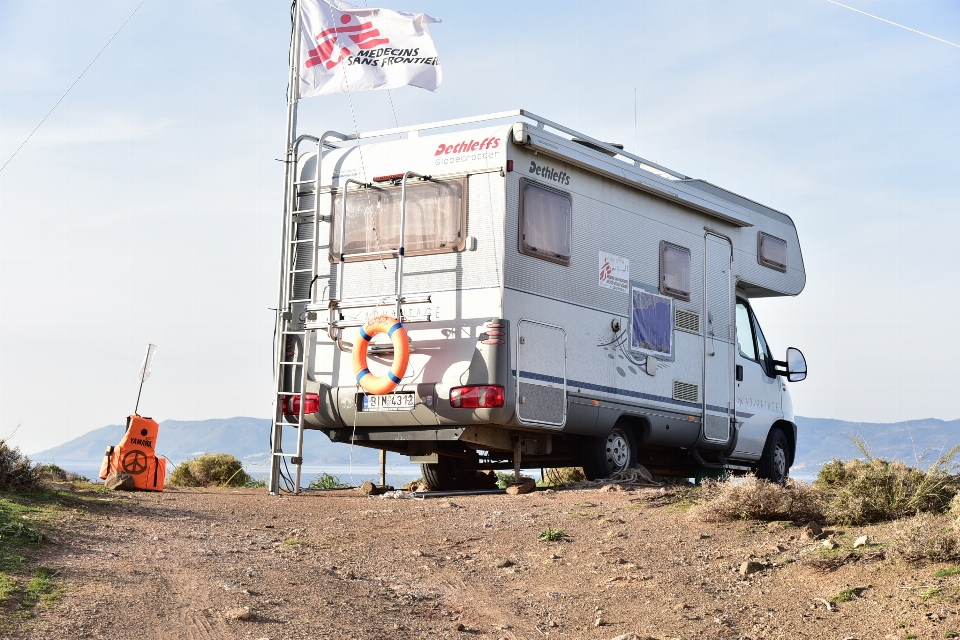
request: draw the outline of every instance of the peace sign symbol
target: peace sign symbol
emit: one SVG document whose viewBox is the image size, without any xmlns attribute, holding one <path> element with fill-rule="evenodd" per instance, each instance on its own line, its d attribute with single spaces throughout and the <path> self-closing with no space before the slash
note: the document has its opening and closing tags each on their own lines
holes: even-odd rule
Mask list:
<svg viewBox="0 0 960 640">
<path fill-rule="evenodd" d="M 140 474 L 145 472 L 147 468 L 147 457 L 145 453 L 139 450 L 133 450 L 126 453 L 122 459 L 122 469 L 126 472 L 135 475 Z"/>
</svg>

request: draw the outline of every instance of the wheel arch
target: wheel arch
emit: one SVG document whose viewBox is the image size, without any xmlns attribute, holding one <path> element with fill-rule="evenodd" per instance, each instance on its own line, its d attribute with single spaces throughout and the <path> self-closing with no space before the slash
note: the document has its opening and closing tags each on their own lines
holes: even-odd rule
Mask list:
<svg viewBox="0 0 960 640">
<path fill-rule="evenodd" d="M 632 430 L 638 448 L 650 439 L 651 423 L 647 417 L 635 414 L 621 413 L 611 426 L 610 430 L 617 427 Z"/>
<path fill-rule="evenodd" d="M 794 465 L 797 440 L 797 426 L 793 422 L 781 419 L 775 422 L 771 428 L 775 427 L 780 429 L 784 434 L 788 442 L 789 452 L 788 469 Z"/>
</svg>

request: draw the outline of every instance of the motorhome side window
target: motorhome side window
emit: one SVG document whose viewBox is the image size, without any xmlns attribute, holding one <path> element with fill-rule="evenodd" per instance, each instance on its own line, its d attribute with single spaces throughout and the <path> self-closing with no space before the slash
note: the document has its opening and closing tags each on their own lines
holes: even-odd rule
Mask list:
<svg viewBox="0 0 960 640">
<path fill-rule="evenodd" d="M 758 232 L 758 260 L 760 264 L 781 272 L 787 272 L 787 245 L 786 241 L 767 234 L 762 232 Z"/>
<path fill-rule="evenodd" d="M 406 256 L 449 252 L 463 250 L 465 243 L 464 229 L 466 180 L 434 180 L 407 184 L 404 248 Z M 345 245 L 346 260 L 377 260 L 380 252 L 399 248 L 399 233 L 401 209 L 401 186 L 382 187 L 376 186 L 360 189 L 351 185 L 347 198 Z M 338 262 L 340 254 L 340 226 L 342 210 L 342 192 L 337 192 L 332 202 L 333 223 L 331 227 L 330 262 Z M 373 254 L 350 258 L 351 254 Z"/>
<path fill-rule="evenodd" d="M 690 301 L 691 289 L 691 253 L 689 249 L 681 247 L 662 241 L 660 245 L 660 293 L 684 301 Z"/>
<path fill-rule="evenodd" d="M 755 315 L 753 315 L 753 325 L 758 348 L 759 361 L 768 377 L 775 377 L 774 373 L 773 360 L 767 343 Z"/>
<path fill-rule="evenodd" d="M 520 227 L 519 252 L 565 265 L 569 265 L 571 252 L 572 200 L 569 194 L 542 186 L 522 178 L 520 188 Z"/>
<path fill-rule="evenodd" d="M 752 324 L 749 310 L 745 302 L 738 299 L 736 306 L 736 327 L 738 348 L 741 356 L 747 359 L 757 361 L 757 354 L 753 335 Z"/>
</svg>

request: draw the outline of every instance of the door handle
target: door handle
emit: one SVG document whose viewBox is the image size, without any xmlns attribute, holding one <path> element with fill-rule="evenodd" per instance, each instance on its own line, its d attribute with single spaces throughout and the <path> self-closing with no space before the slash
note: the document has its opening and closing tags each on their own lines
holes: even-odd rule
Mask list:
<svg viewBox="0 0 960 640">
<path fill-rule="evenodd" d="M 744 371 L 742 365 L 735 365 L 735 373 L 736 381 L 741 382 L 743 381 L 743 375 Z"/>
</svg>

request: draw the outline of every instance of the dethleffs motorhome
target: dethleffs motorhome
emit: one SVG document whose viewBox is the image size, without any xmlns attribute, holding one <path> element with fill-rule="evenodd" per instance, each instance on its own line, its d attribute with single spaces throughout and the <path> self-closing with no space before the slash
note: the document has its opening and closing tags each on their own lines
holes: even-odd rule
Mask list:
<svg viewBox="0 0 960 640">
<path fill-rule="evenodd" d="M 701 180 L 693 179 L 525 111 L 512 112 L 355 135 L 300 136 L 292 150 L 296 162 L 288 174 L 276 350 L 277 412 L 273 429 L 272 491 L 278 491 L 282 457 L 301 463 L 303 429 L 321 430 L 333 441 L 401 453 L 422 464 L 424 478 L 436 490 L 476 486 L 479 470 L 582 466 L 589 478 L 605 477 L 640 463 L 656 474 L 690 477 L 704 467 L 756 473 L 777 482 L 785 480 L 794 457 L 797 434 L 786 380 L 803 380 L 807 370 L 801 352 L 789 348 L 783 361 L 772 354 L 749 302 L 756 297 L 797 296 L 806 284 L 797 230 L 789 216 Z M 283 451 L 284 424 L 299 429 L 295 453 Z M 381 392 L 369 393 L 360 383 L 384 375 Z M 375 324 L 392 334 L 371 337 Z"/>
</svg>

